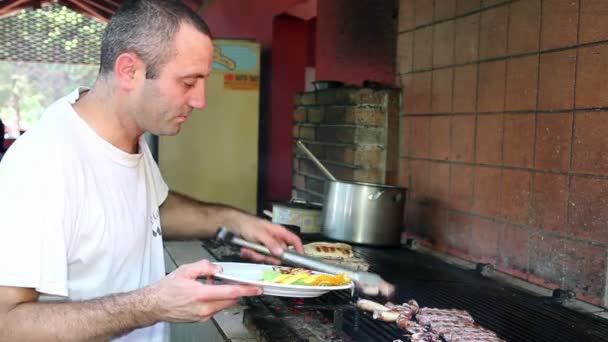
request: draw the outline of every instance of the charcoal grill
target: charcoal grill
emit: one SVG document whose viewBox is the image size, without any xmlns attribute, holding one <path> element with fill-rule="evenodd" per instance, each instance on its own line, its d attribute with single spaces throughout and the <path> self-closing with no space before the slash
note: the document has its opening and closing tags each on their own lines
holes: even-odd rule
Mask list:
<svg viewBox="0 0 608 342">
<path fill-rule="evenodd" d="M 366 259 L 370 264 L 370 271 L 380 273 L 386 280 L 396 284 L 397 291 L 393 301 L 397 303 L 405 302 L 410 299 L 416 299 L 421 307 L 454 308 L 466 310 L 470 313 L 478 324 L 495 332 L 502 338 L 508 341 L 608 341 L 608 320 L 566 308 L 545 297 L 538 296 L 482 276 L 476 270 L 465 270 L 446 263 L 435 257 L 403 248 L 379 248 L 360 246 L 354 246 L 353 251 L 356 256 Z M 350 296 L 350 291 L 334 291 L 320 297 L 307 299 L 295 305 L 287 298 L 278 298 L 285 306 L 301 310 L 316 310 L 330 320 L 342 341 L 392 341 L 396 339 L 408 340 L 394 323 L 387 323 L 374 320 L 370 314 L 356 310 L 353 303 L 357 300 Z M 219 248 L 215 241 L 204 241 L 203 246 L 220 261 L 240 261 L 237 248 L 231 256 L 223 250 L 218 256 L 213 252 Z M 327 240 L 318 235 L 304 235 L 302 239 L 306 242 Z M 250 304 L 259 309 L 262 300 L 253 299 Z M 300 337 L 293 339 L 287 338 L 282 341 L 297 340 L 307 340 Z M 279 329 L 275 323 L 269 329 Z M 283 337 L 296 336 L 283 333 Z"/>
</svg>

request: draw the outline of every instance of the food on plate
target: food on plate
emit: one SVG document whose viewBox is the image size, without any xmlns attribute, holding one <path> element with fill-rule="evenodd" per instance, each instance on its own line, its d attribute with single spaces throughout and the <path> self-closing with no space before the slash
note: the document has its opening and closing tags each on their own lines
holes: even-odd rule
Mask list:
<svg viewBox="0 0 608 342">
<path fill-rule="evenodd" d="M 300 268 L 279 267 L 275 267 L 271 270 L 267 270 L 263 271 L 262 278 L 264 282 L 292 285 L 317 286 L 338 286 L 350 284 L 351 280 L 344 274 L 333 275 L 327 274 L 313 274 L 312 271 Z"/>
<path fill-rule="evenodd" d="M 372 312 L 375 319 L 387 322 L 395 322 L 398 327 L 407 332 L 411 341 L 434 341 L 457 342 L 462 341 L 499 342 L 504 340 L 499 337 L 492 331 L 476 324 L 473 318 L 467 311 L 456 309 L 420 308 L 418 304 L 415 300 L 411 300 L 406 303 L 396 305 L 390 302 L 383 304 L 361 298 L 357 303 L 357 307 L 362 310 Z"/>
<path fill-rule="evenodd" d="M 362 258 L 355 257 L 351 246 L 347 244 L 343 243 L 317 242 L 304 244 L 304 254 L 310 256 L 322 259 L 324 261 L 344 267 L 354 271 L 367 271 L 369 268 L 369 264 Z"/>
</svg>

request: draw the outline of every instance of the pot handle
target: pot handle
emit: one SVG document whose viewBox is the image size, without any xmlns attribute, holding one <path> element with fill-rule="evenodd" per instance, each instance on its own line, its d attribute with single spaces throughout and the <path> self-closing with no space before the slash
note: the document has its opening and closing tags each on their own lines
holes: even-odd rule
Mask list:
<svg viewBox="0 0 608 342">
<path fill-rule="evenodd" d="M 396 194 L 393 198 L 394 202 L 399 202 L 401 201 L 403 196 L 402 195 L 400 192 Z"/>
<path fill-rule="evenodd" d="M 378 199 L 385 191 L 386 190 L 380 190 L 382 191 L 378 191 L 372 194 L 369 194 L 368 196 L 368 200 L 373 201 Z"/>
</svg>

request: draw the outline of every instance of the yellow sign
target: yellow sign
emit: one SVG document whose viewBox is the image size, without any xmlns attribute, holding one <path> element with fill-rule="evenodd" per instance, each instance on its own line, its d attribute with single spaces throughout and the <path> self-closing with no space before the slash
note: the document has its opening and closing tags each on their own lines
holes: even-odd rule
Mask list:
<svg viewBox="0 0 608 342">
<path fill-rule="evenodd" d="M 232 90 L 259 90 L 259 75 L 244 74 L 226 73 L 224 76 L 224 88 Z"/>
</svg>

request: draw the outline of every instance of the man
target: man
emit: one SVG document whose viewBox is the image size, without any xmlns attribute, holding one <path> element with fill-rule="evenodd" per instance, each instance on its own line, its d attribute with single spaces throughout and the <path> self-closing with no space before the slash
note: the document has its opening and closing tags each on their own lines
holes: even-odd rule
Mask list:
<svg viewBox="0 0 608 342">
<path fill-rule="evenodd" d="M 207 25 L 197 15 L 182 4 L 168 0 L 138 0 L 125 3 L 108 24 L 102 43 L 100 74 L 92 90 L 80 89 L 50 106 L 37 126 L 18 140 L 8 152 L 0 166 L 0 215 L 3 219 L 0 232 L 0 341 L 104 340 L 118 338 L 130 341 L 164 341 L 168 339 L 167 322 L 205 321 L 242 297 L 262 294 L 258 287 L 241 285 L 215 285 L 198 282 L 197 278 L 211 277 L 220 270 L 206 260 L 186 265 L 165 277 L 161 234 L 166 238 L 210 237 L 219 226 L 225 225 L 246 239 L 263 243 L 277 255 L 290 244 L 302 252 L 301 240 L 281 227 L 228 207 L 202 203 L 169 191 L 161 176 L 142 135 L 146 131 L 159 135 L 176 135 L 193 109 L 205 107 L 205 82 L 211 71 L 213 46 Z M 242 254 L 257 261 L 273 261 L 246 250 Z"/>
<path fill-rule="evenodd" d="M 0 120 L 0 161 L 1 161 L 5 151 L 4 150 L 4 143 L 5 127 L 3 123 L 1 117 Z"/>
</svg>

